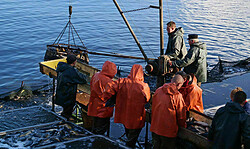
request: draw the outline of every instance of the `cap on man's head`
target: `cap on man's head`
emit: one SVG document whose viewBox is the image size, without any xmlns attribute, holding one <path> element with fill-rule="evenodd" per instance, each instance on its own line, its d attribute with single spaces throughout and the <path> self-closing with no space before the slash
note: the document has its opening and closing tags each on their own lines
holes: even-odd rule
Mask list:
<svg viewBox="0 0 250 149">
<path fill-rule="evenodd" d="M 66 58 L 68 64 L 71 64 L 75 62 L 76 60 L 76 56 L 72 54 L 68 54 L 67 56 L 67 60 Z"/>
<path fill-rule="evenodd" d="M 188 40 L 193 39 L 198 39 L 198 35 L 196 34 L 189 34 L 188 36 Z"/>
</svg>

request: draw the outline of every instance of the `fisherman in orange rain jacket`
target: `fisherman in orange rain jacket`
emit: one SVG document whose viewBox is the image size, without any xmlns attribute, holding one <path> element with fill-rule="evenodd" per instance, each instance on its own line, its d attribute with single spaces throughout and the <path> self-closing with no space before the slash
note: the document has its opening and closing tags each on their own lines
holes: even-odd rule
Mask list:
<svg viewBox="0 0 250 149">
<path fill-rule="evenodd" d="M 176 73 L 177 74 L 181 75 L 185 81 L 183 85 L 179 91 L 182 95 L 186 105 L 188 112 L 191 109 L 198 111 L 202 113 L 203 113 L 203 107 L 202 94 L 202 90 L 197 84 L 197 80 L 195 76 L 193 74 L 189 75 L 184 72 L 185 71 L 181 71 Z"/>
<path fill-rule="evenodd" d="M 106 90 L 104 93 L 104 99 L 107 99 L 106 100 L 110 98 L 114 95 L 116 95 L 115 115 L 114 120 L 115 123 L 121 123 L 124 125 L 125 129 L 126 135 L 128 139 L 126 143 L 127 146 L 134 148 L 142 128 L 144 127 L 146 113 L 144 105 L 149 101 L 150 97 L 150 89 L 147 83 L 144 83 L 144 75 L 142 66 L 137 64 L 134 64 L 132 68 L 130 73 L 127 78 L 121 78 L 114 82 L 107 85 Z"/>
<path fill-rule="evenodd" d="M 157 89 L 153 97 L 152 102 L 152 114 L 150 131 L 152 132 L 153 144 L 153 148 L 156 149 L 174 149 L 177 135 L 178 129 L 179 126 L 184 127 L 186 127 L 186 109 L 184 101 L 181 94 L 178 90 L 179 89 L 180 89 L 184 82 L 184 80 L 181 75 L 175 75 L 173 79 L 172 77 L 171 83 L 165 84 L 161 87 Z"/>
<path fill-rule="evenodd" d="M 113 107 L 105 107 L 107 100 L 104 99 L 102 95 L 105 89 L 105 87 L 108 83 L 113 82 L 112 79 L 115 75 L 117 73 L 117 69 L 115 64 L 109 61 L 107 61 L 103 64 L 101 72 L 98 72 L 95 74 L 93 76 L 90 83 L 90 91 L 91 89 L 90 99 L 88 107 L 88 114 L 89 116 L 93 116 L 93 133 L 102 135 L 107 131 L 109 130 L 110 123 L 110 119 L 113 115 Z"/>
</svg>

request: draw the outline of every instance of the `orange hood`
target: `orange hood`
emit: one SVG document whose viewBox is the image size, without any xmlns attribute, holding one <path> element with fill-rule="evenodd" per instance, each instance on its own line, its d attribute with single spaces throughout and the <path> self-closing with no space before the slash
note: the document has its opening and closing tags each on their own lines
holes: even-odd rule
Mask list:
<svg viewBox="0 0 250 149">
<path fill-rule="evenodd" d="M 116 66 L 113 62 L 107 61 L 103 64 L 102 69 L 100 73 L 107 76 L 111 78 L 113 78 L 117 72 L 117 70 Z"/>
<path fill-rule="evenodd" d="M 144 75 L 142 66 L 138 64 L 134 64 L 131 69 L 130 74 L 129 73 L 128 78 L 130 78 L 132 80 L 144 81 Z"/>
</svg>

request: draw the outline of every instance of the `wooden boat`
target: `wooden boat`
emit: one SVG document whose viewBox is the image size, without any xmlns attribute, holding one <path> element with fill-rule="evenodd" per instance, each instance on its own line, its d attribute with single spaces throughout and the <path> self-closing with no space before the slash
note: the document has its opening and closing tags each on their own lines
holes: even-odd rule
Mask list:
<svg viewBox="0 0 250 149">
<path fill-rule="evenodd" d="M 82 118 L 85 123 L 83 127 L 88 128 L 91 126 L 92 122 L 91 118 L 87 116 L 87 107 L 89 102 L 90 94 L 90 87 L 87 83 L 87 85 L 78 85 L 78 89 L 82 92 L 77 94 L 77 96 L 76 100 L 82 107 Z M 185 128 L 180 128 L 179 132 L 178 133 L 178 137 L 184 140 L 190 141 L 194 144 L 199 148 L 206 149 L 204 148 L 209 148 L 209 141 L 205 137 L 195 133 Z M 43 62 L 40 63 L 40 69 L 41 73 L 45 74 L 55 79 L 57 75 L 56 70 L 56 69 L 58 62 L 66 62 L 65 58 L 61 59 L 60 59 Z M 97 72 L 99 71 L 99 70 L 80 61 L 77 61 L 76 68 L 80 71 L 88 76 L 88 82 L 92 76 Z M 212 122 L 212 118 L 204 114 L 194 110 L 190 110 L 189 117 L 193 117 L 196 121 L 204 122 L 208 124 L 210 126 Z M 150 122 L 150 112 L 147 112 L 147 121 Z"/>
<path fill-rule="evenodd" d="M 148 58 L 141 47 L 139 42 L 134 34 L 132 29 L 129 25 L 124 15 L 122 15 L 135 40 L 140 49 L 141 52 L 144 58 L 139 58 L 131 56 L 123 56 L 106 54 L 102 53 L 98 53 L 94 52 L 90 53 L 85 46 L 76 46 L 68 44 L 59 44 L 59 40 L 56 45 L 57 38 L 53 45 L 48 45 L 47 48 L 45 60 L 49 60 L 49 61 L 39 63 L 41 73 L 45 74 L 49 76 L 55 80 L 57 75 L 56 69 L 58 62 L 66 62 L 66 59 L 61 57 L 65 57 L 68 53 L 68 52 L 76 54 L 78 58 L 76 68 L 81 72 L 88 76 L 88 82 L 90 82 L 91 77 L 99 70 L 87 64 L 89 62 L 87 53 L 100 55 L 111 56 L 140 59 L 145 59 L 150 66 L 158 67 L 163 70 L 157 68 L 152 71 L 156 74 L 161 73 L 166 73 L 167 68 L 162 66 L 165 66 L 166 60 L 162 58 L 158 60 Z M 78 89 L 82 92 L 77 94 L 76 101 L 84 108 L 81 108 L 82 116 L 82 120 L 85 122 L 84 127 L 87 128 L 91 127 L 92 122 L 91 118 L 87 114 L 87 107 L 89 102 L 90 94 L 90 87 L 88 83 L 84 85 L 78 85 Z M 179 138 L 190 141 L 194 144 L 199 148 L 209 148 L 209 144 L 208 140 L 204 137 L 193 132 L 185 128 L 180 128 L 178 135 Z M 212 118 L 205 115 L 196 111 L 190 111 L 189 116 L 194 118 L 195 120 L 207 123 L 209 125 L 211 125 Z M 147 122 L 150 122 L 150 112 L 147 112 Z M 115 4 L 120 12 L 122 14 L 120 9 L 116 1 L 114 0 Z M 161 44 L 161 54 L 163 54 L 163 47 Z M 161 84 L 163 83 L 162 76 L 159 83 Z M 163 28 L 161 24 L 161 31 Z M 72 11 L 69 15 L 71 16 Z M 61 34 L 57 37 L 62 36 Z M 71 23 L 69 18 L 69 23 Z M 66 28 L 68 24 L 64 27 Z M 57 58 L 62 58 L 58 60 Z M 56 60 L 50 60 L 51 59 L 55 59 Z M 157 61 L 157 64 L 154 62 Z M 53 92 L 53 96 L 55 95 Z"/>
</svg>

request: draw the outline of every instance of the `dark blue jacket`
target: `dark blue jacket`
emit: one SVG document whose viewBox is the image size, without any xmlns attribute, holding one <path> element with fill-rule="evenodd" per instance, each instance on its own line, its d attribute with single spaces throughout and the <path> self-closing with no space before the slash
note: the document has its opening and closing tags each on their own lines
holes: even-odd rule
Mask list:
<svg viewBox="0 0 250 149">
<path fill-rule="evenodd" d="M 59 62 L 57 66 L 56 73 L 57 71 L 57 81 L 56 98 L 55 103 L 64 107 L 75 103 L 76 97 L 77 88 L 77 84 L 85 84 L 87 83 L 86 78 L 86 76 L 70 65 L 66 63 L 62 62 Z"/>
<path fill-rule="evenodd" d="M 244 110 L 249 114 L 250 114 L 250 105 L 247 101 L 243 107 Z"/>
<path fill-rule="evenodd" d="M 243 143 L 245 146 L 245 148 L 249 148 L 250 138 L 250 120 L 249 116 L 241 106 L 240 104 L 233 102 L 228 102 L 225 107 L 218 109 L 213 119 L 213 121 L 211 127 L 209 131 L 208 138 L 209 140 L 213 141 L 212 146 L 213 149 L 241 149 L 241 143 L 242 145 L 241 136 L 243 139 Z"/>
</svg>

